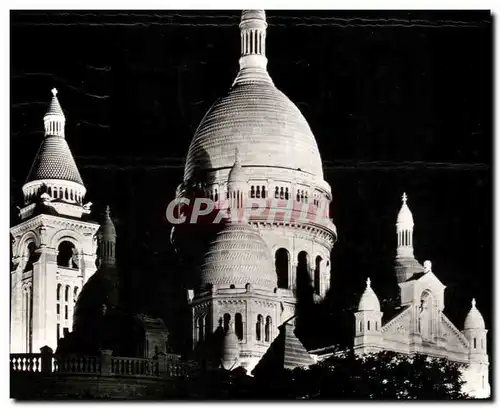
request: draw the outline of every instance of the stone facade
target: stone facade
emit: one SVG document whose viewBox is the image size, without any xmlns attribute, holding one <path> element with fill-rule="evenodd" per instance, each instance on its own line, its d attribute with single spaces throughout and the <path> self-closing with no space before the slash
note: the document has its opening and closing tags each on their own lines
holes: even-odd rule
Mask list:
<svg viewBox="0 0 500 408">
<path fill-rule="evenodd" d="M 406 354 L 417 353 L 437 357 L 464 364 L 463 377 L 465 381 L 464 391 L 476 398 L 486 398 L 490 397 L 489 368 L 484 320 L 476 307 L 475 300 L 472 301 L 472 307 L 464 323 L 464 330 L 460 331 L 444 314 L 444 293 L 445 287 L 433 272 L 431 261 L 425 261 L 422 267 L 413 256 L 413 217 L 406 202 L 407 198 L 405 193 L 396 226 L 398 241 L 396 264 L 396 274 L 398 278 L 400 291 L 400 305 L 394 317 L 383 323 L 378 298 L 372 289 L 368 278 L 367 287 L 361 298 L 358 310 L 355 314 L 355 326 L 354 349 L 361 354 L 387 350 Z"/>
</svg>

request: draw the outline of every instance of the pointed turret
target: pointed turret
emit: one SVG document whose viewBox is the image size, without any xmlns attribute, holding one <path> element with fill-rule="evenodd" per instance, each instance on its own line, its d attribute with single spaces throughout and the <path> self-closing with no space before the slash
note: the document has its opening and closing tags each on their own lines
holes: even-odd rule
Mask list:
<svg viewBox="0 0 500 408">
<path fill-rule="evenodd" d="M 272 84 L 272 81 L 267 71 L 267 59 L 265 55 L 265 45 L 267 24 L 266 19 L 266 15 L 264 10 L 243 10 L 242 13 L 240 26 L 241 46 L 241 56 L 239 62 L 240 70 L 235 80 L 234 85 L 245 82 L 265 81 Z"/>
<path fill-rule="evenodd" d="M 81 216 L 82 212 L 87 212 L 83 205 L 86 190 L 72 154 L 65 138 L 65 116 L 57 97 L 57 90 L 53 88 L 51 101 L 44 119 L 45 136 L 35 158 L 25 183 L 22 189 L 24 195 L 25 205 L 40 202 L 41 195 L 44 194 L 43 201 L 47 206 L 50 201 L 50 206 L 54 208 L 56 212 L 62 215 Z M 21 210 L 21 217 L 25 218 L 31 214 Z M 57 204 L 62 202 L 66 205 L 61 206 Z"/>
<path fill-rule="evenodd" d="M 382 313 L 380 307 L 380 303 L 378 298 L 371 286 L 371 282 L 370 278 L 367 278 L 365 291 L 362 295 L 359 303 L 358 310 L 355 314 L 355 332 L 354 345 L 356 350 L 360 350 L 362 352 L 370 352 L 380 350 L 382 338 L 381 332 L 382 322 Z"/>
<path fill-rule="evenodd" d="M 116 232 L 115 227 L 111 219 L 110 214 L 110 209 L 108 204 L 105 210 L 103 222 L 99 231 L 98 230 L 98 235 L 100 242 L 100 261 L 101 265 L 116 266 L 116 257 L 115 253 L 116 241 Z"/>
</svg>

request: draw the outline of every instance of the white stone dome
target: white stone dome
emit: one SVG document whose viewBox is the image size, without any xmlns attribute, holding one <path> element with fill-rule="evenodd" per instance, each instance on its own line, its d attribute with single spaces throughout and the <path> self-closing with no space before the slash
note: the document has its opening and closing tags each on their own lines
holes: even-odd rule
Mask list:
<svg viewBox="0 0 500 408">
<path fill-rule="evenodd" d="M 380 312 L 380 304 L 379 300 L 377 296 L 371 287 L 371 283 L 368 277 L 366 289 L 361 297 L 358 308 L 358 311 L 375 311 Z"/>
<path fill-rule="evenodd" d="M 201 268 L 201 288 L 211 284 L 220 287 L 227 287 L 244 288 L 248 282 L 256 288 L 272 290 L 277 287 L 277 278 L 269 249 L 258 231 L 247 223 L 227 223 L 209 245 L 204 258 L 204 263 Z"/>
<path fill-rule="evenodd" d="M 234 150 L 238 149 L 241 162 L 248 166 L 258 166 L 291 169 L 308 173 L 323 180 L 322 162 L 315 138 L 307 122 L 298 108 L 280 91 L 270 81 L 257 81 L 236 82 L 227 95 L 219 99 L 210 109 L 201 122 L 190 145 L 185 166 L 184 180 L 187 181 L 200 172 L 211 169 L 231 168 L 234 162 Z"/>
<path fill-rule="evenodd" d="M 485 323 L 483 318 L 481 314 L 477 308 L 476 307 L 476 303 L 474 298 L 472 301 L 472 305 L 471 309 L 466 317 L 464 324 L 464 330 L 471 329 L 475 329 L 484 330 L 485 328 Z"/>
<path fill-rule="evenodd" d="M 398 214 L 397 219 L 397 225 L 401 227 L 402 228 L 411 228 L 414 226 L 414 222 L 413 218 L 412 213 L 407 204 L 407 197 L 406 193 L 403 193 L 402 200 L 402 205 Z"/>
</svg>

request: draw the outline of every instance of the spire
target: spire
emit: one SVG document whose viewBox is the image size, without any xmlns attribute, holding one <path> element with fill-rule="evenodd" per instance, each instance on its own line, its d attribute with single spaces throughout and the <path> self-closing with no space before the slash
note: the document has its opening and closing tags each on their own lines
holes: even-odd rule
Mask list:
<svg viewBox="0 0 500 408">
<path fill-rule="evenodd" d="M 247 82 L 264 81 L 273 84 L 271 79 L 267 71 L 267 59 L 265 55 L 265 48 L 266 31 L 267 27 L 265 10 L 243 10 L 240 25 L 241 47 L 240 70 L 236 79 L 233 85 L 240 83 Z"/>
<path fill-rule="evenodd" d="M 54 87 L 51 91 L 53 96 L 51 101 L 47 112 L 44 117 L 45 131 L 45 136 L 59 136 L 64 137 L 65 118 L 64 114 L 57 97 L 58 90 Z"/>
<path fill-rule="evenodd" d="M 407 204 L 407 197 L 406 193 L 403 193 L 402 198 L 402 205 L 397 217 L 396 227 L 397 231 L 397 257 L 403 257 L 412 258 L 414 257 L 413 250 L 413 229 L 414 225 L 413 218 L 412 214 Z"/>
<path fill-rule="evenodd" d="M 103 221 L 100 229 L 98 233 L 100 240 L 100 258 L 101 264 L 109 266 L 115 266 L 116 264 L 115 252 L 116 242 L 116 230 L 110 215 L 110 209 L 108 204 L 105 210 Z"/>
</svg>

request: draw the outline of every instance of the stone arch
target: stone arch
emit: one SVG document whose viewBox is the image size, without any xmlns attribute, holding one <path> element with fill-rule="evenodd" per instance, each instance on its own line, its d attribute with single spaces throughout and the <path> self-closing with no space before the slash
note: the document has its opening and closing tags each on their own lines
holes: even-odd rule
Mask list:
<svg viewBox="0 0 500 408">
<path fill-rule="evenodd" d="M 23 255 L 27 248 L 30 242 L 34 242 L 37 249 L 40 245 L 40 238 L 36 232 L 32 231 L 27 231 L 21 238 L 14 246 L 13 250 L 14 254 L 19 256 Z"/>
<path fill-rule="evenodd" d="M 281 288 L 285 289 L 289 288 L 289 283 L 290 261 L 290 255 L 287 249 L 283 248 L 278 248 L 275 253 L 275 268 L 277 275 L 278 284 L 278 288 Z"/>
<path fill-rule="evenodd" d="M 257 341 L 261 341 L 262 339 L 262 331 L 263 321 L 263 317 L 260 313 L 257 317 L 256 326 L 256 339 Z"/>
<path fill-rule="evenodd" d="M 240 313 L 236 313 L 235 316 L 235 333 L 238 339 L 238 340 L 242 341 L 243 339 L 243 323 L 242 314 Z"/>
<path fill-rule="evenodd" d="M 50 247 L 56 249 L 62 241 L 68 241 L 72 243 L 77 249 L 80 249 L 82 236 L 77 232 L 73 230 L 68 229 L 64 229 L 57 232 L 53 235 L 50 241 Z"/>
<path fill-rule="evenodd" d="M 64 267 L 77 268 L 77 266 L 73 259 L 76 252 L 76 247 L 71 241 L 67 240 L 62 240 L 59 244 L 57 248 L 58 253 L 57 256 L 57 265 Z"/>
<path fill-rule="evenodd" d="M 265 325 L 264 336 L 264 340 L 265 342 L 269 342 L 271 341 L 272 331 L 272 320 L 270 316 L 267 316 L 266 318 Z"/>
</svg>

